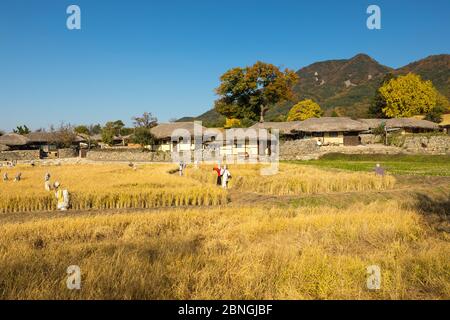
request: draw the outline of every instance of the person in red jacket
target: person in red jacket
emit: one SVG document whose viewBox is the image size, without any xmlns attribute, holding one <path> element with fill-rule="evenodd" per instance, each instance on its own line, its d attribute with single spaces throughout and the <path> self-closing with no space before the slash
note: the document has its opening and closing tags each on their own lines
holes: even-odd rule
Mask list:
<svg viewBox="0 0 450 320">
<path fill-rule="evenodd" d="M 217 175 L 217 185 L 220 186 L 221 186 L 221 170 L 216 164 L 213 169 L 213 171 L 216 171 Z"/>
</svg>

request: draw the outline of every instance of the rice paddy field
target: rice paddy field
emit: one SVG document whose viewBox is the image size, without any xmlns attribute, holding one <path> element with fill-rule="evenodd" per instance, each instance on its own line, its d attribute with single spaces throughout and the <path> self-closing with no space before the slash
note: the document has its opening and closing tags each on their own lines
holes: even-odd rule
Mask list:
<svg viewBox="0 0 450 320">
<path fill-rule="evenodd" d="M 20 166 L 0 170 L 1 176 L 6 170 L 11 178 L 20 170 L 23 178 L 20 182 L 0 182 L 0 299 L 340 299 L 450 299 L 450 226 L 448 218 L 450 205 L 450 178 L 444 175 L 388 175 L 380 178 L 369 171 L 359 171 L 292 163 L 281 163 L 279 174 L 272 176 L 261 176 L 259 165 L 230 165 L 232 176 L 228 191 L 215 186 L 216 175 L 211 166 L 188 167 L 184 175 L 179 177 L 174 164 L 143 164 L 134 169 L 125 164 L 86 163 L 55 166 Z M 72 208 L 66 212 L 57 212 L 54 195 L 44 190 L 44 176 L 47 172 L 72 194 Z M 67 268 L 71 265 L 79 265 L 81 273 L 81 290 L 67 289 Z M 380 288 L 375 290 L 367 288 L 367 267 L 377 265 L 381 272 Z"/>
</svg>

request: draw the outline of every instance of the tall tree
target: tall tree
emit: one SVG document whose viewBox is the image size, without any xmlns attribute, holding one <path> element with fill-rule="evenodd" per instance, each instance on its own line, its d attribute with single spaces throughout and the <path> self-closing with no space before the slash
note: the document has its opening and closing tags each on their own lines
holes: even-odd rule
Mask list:
<svg viewBox="0 0 450 320">
<path fill-rule="evenodd" d="M 297 104 L 293 106 L 289 112 L 287 117 L 287 121 L 302 121 L 314 117 L 318 118 L 322 116 L 323 112 L 321 108 L 317 103 L 310 99 L 306 99 L 297 103 Z"/>
<path fill-rule="evenodd" d="M 118 136 L 122 135 L 121 134 L 121 130 L 125 127 L 125 125 L 122 120 L 117 120 L 113 122 L 113 126 L 115 130 L 115 134 Z"/>
<path fill-rule="evenodd" d="M 92 124 L 90 125 L 89 126 L 89 131 L 91 135 L 100 134 L 101 134 L 102 130 L 102 128 L 100 124 Z"/>
<path fill-rule="evenodd" d="M 412 73 L 407 74 L 391 80 L 383 85 L 379 90 L 380 94 L 386 102 L 386 106 L 382 109 L 384 114 L 389 117 L 410 117 L 415 115 L 426 114 L 435 108 L 438 99 L 439 93 L 434 87 L 431 81 L 423 81 L 420 76 Z"/>
<path fill-rule="evenodd" d="M 369 107 L 369 111 L 368 113 L 371 118 L 382 118 L 386 117 L 386 116 L 383 111 L 387 104 L 385 99 L 381 93 L 380 93 L 379 89 L 386 84 L 391 80 L 395 78 L 393 74 L 389 72 L 383 78 L 379 86 L 376 91 L 375 95 L 373 98 Z"/>
<path fill-rule="evenodd" d="M 220 97 L 215 103 L 215 107 L 216 111 L 230 119 L 242 119 L 247 118 L 253 120 L 257 120 L 259 116 L 260 122 L 264 122 L 264 115 L 271 106 L 283 101 L 292 99 L 293 95 L 292 86 L 298 79 L 296 73 L 288 69 L 281 71 L 278 67 L 259 61 L 252 66 L 243 68 L 238 67 L 230 70 L 223 74 L 220 79 L 221 83 L 216 92 Z"/>
<path fill-rule="evenodd" d="M 114 122 L 107 122 L 103 128 L 101 133 L 103 142 L 109 145 L 112 145 L 114 141 L 114 138 L 116 134 L 117 129 L 114 124 Z"/>
<path fill-rule="evenodd" d="M 88 127 L 84 125 L 79 125 L 75 127 L 74 130 L 75 133 L 85 135 L 90 135 L 90 131 Z"/>
<path fill-rule="evenodd" d="M 55 143 L 63 147 L 68 148 L 72 146 L 76 140 L 76 134 L 72 125 L 63 123 L 61 123 L 59 127 L 55 132 Z"/>
<path fill-rule="evenodd" d="M 144 112 L 142 116 L 137 116 L 132 118 L 134 125 L 137 128 L 142 127 L 150 129 L 151 128 L 157 125 L 157 121 L 158 121 L 156 117 L 152 116 L 152 114 L 148 112 Z"/>
</svg>

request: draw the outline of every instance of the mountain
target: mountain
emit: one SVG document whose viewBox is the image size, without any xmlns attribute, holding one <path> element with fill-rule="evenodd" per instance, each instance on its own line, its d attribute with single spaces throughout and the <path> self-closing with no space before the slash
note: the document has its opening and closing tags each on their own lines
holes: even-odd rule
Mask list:
<svg viewBox="0 0 450 320">
<path fill-rule="evenodd" d="M 297 101 L 309 98 L 319 103 L 326 112 L 326 115 L 331 115 L 332 111 L 336 111 L 337 114 L 357 117 L 366 115 L 370 101 L 385 74 L 392 71 L 392 69 L 382 65 L 367 55 L 363 54 L 359 54 L 352 58 L 347 60 L 333 60 L 315 63 L 297 71 L 300 80 L 294 88 Z M 277 108 L 273 108 L 267 115 L 268 119 L 275 119 L 280 115 L 286 115 L 294 103 L 286 103 Z"/>
<path fill-rule="evenodd" d="M 391 73 L 398 75 L 403 75 L 412 72 L 420 75 L 424 80 L 431 80 L 439 91 L 450 99 L 450 55 L 446 54 L 430 56 L 426 58 L 412 63 L 398 69 L 394 69 L 383 65 L 365 54 L 359 54 L 350 59 L 332 60 L 314 63 L 297 71 L 299 81 L 294 88 L 296 101 L 311 98 L 320 104 L 326 115 L 334 115 L 356 117 L 366 117 L 371 100 L 385 75 Z M 266 121 L 280 121 L 284 119 L 292 106 L 293 102 L 287 102 L 273 107 L 266 115 Z M 220 125 L 225 119 L 212 109 L 197 117 L 182 119 L 201 120 L 207 125 Z"/>
<path fill-rule="evenodd" d="M 207 127 L 221 127 L 224 125 L 225 121 L 226 118 L 222 115 L 217 112 L 213 109 L 210 109 L 210 110 L 196 117 L 184 117 L 177 120 L 177 122 L 182 122 L 198 120 L 204 122 L 201 124 Z"/>
<path fill-rule="evenodd" d="M 420 75 L 423 79 L 427 80 L 431 80 L 436 88 L 444 95 L 448 98 L 450 98 L 450 55 L 446 54 L 440 55 L 434 55 L 407 65 L 407 66 L 400 68 L 395 71 L 395 74 L 401 74 L 403 75 L 412 72 Z"/>
</svg>

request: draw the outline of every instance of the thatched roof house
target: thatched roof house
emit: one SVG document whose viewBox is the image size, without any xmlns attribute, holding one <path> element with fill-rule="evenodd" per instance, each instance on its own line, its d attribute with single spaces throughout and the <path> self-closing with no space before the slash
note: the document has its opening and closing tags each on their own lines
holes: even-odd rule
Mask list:
<svg viewBox="0 0 450 320">
<path fill-rule="evenodd" d="M 28 139 L 30 144 L 55 144 L 62 142 L 68 136 L 66 135 L 71 135 L 70 139 L 75 143 L 86 142 L 86 139 L 80 135 L 70 133 L 64 134 L 66 133 L 56 132 L 46 132 L 42 131 L 40 132 L 33 132 L 26 135 L 25 135 Z"/>
<path fill-rule="evenodd" d="M 368 125 L 370 131 L 371 130 L 380 127 L 384 122 L 385 124 L 388 119 L 358 119 L 358 121 L 363 123 L 367 125 Z"/>
<path fill-rule="evenodd" d="M 174 122 L 172 123 L 162 123 L 150 129 L 150 132 L 154 135 L 156 139 L 164 140 L 166 139 L 170 139 L 175 130 L 187 130 L 190 134 L 192 138 L 194 135 L 194 122 Z M 206 128 L 202 126 L 200 126 L 202 132 L 207 129 Z"/>
<path fill-rule="evenodd" d="M 18 147 L 27 145 L 29 143 L 29 139 L 25 136 L 14 133 L 9 133 L 4 135 L 0 136 L 0 144 L 5 145 L 9 147 Z"/>
<path fill-rule="evenodd" d="M 396 118 L 392 119 L 388 119 L 386 122 L 386 127 L 390 129 L 396 128 L 403 129 L 408 129 L 431 130 L 439 130 L 439 125 L 435 123 L 430 121 L 413 118 Z"/>
<path fill-rule="evenodd" d="M 299 131 L 299 127 L 301 123 L 301 121 L 293 121 L 291 122 L 269 122 L 257 123 L 254 125 L 250 127 L 250 128 L 258 130 L 259 129 L 264 129 L 268 130 L 273 129 L 279 130 L 279 133 L 285 135 L 289 135 Z"/>
<path fill-rule="evenodd" d="M 369 128 L 367 124 L 345 117 L 323 117 L 321 118 L 311 118 L 301 122 L 300 123 L 297 130 L 303 132 L 313 133 L 314 132 L 360 132 L 368 130 Z"/>
<path fill-rule="evenodd" d="M 347 117 L 324 117 L 320 118 L 311 118 L 303 121 L 283 122 L 276 122 L 258 123 L 251 127 L 257 129 L 276 129 L 280 130 L 280 133 L 295 139 L 295 137 L 306 138 L 314 137 L 323 144 L 343 144 L 352 145 L 359 144 L 358 133 L 369 130 L 369 126 L 365 124 Z"/>
<path fill-rule="evenodd" d="M 444 114 L 440 117 L 442 117 L 442 121 L 438 124 L 441 128 L 450 128 L 450 114 Z M 424 118 L 423 114 L 418 116 L 414 116 L 415 119 L 423 120 Z"/>
<path fill-rule="evenodd" d="M 433 122 L 421 119 L 421 117 L 414 117 L 410 118 L 404 118 L 382 119 L 359 119 L 359 121 L 368 125 L 370 131 L 378 127 L 383 124 L 385 124 L 385 128 L 389 131 L 401 130 L 405 132 L 409 132 L 413 133 L 420 132 L 426 132 L 430 131 L 439 130 L 439 125 Z"/>
<path fill-rule="evenodd" d="M 33 132 L 26 135 L 31 144 L 43 144 L 54 143 L 58 141 L 59 139 L 56 133 L 52 132 Z"/>
</svg>

